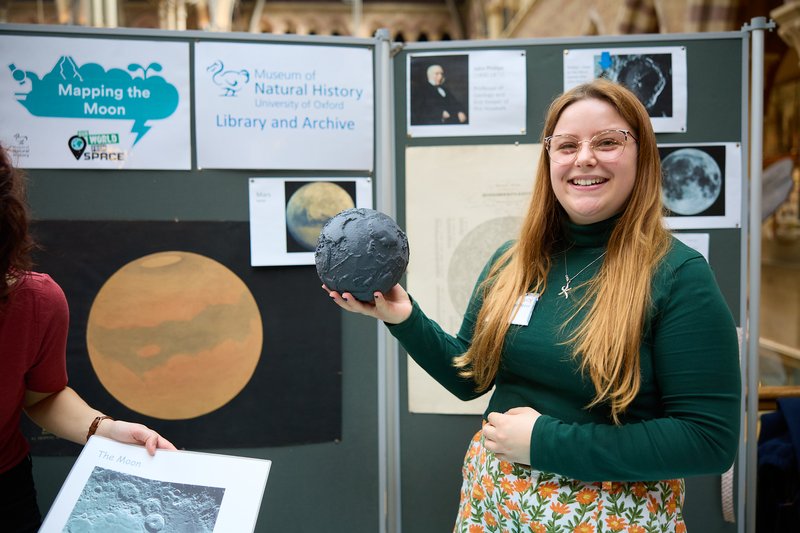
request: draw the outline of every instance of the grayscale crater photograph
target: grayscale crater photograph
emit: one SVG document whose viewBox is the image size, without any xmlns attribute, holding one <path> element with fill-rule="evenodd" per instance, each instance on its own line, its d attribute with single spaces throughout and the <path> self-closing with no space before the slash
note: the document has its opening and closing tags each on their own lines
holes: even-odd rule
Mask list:
<svg viewBox="0 0 800 533">
<path fill-rule="evenodd" d="M 599 56 L 595 58 L 596 71 L 594 76 L 605 78 L 614 81 L 623 85 L 633 92 L 645 106 L 650 117 L 673 117 L 672 94 L 672 56 L 668 54 L 629 54 L 621 55 Z"/>
<path fill-rule="evenodd" d="M 63 529 L 65 533 L 115 532 L 120 533 L 209 533 L 213 532 L 225 491 L 224 488 L 159 481 L 136 476 L 105 468 L 95 467 L 85 485 Z"/>
</svg>

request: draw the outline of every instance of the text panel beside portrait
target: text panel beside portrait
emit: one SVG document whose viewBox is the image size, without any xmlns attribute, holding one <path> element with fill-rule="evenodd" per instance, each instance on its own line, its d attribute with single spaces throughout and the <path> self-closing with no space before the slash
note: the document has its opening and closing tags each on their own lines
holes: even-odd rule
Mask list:
<svg viewBox="0 0 800 533">
<path fill-rule="evenodd" d="M 500 51 L 482 51 L 410 54 L 406 57 L 409 80 L 406 90 L 407 106 L 406 117 L 407 133 L 409 137 L 475 136 L 484 135 L 524 135 L 526 131 L 527 92 L 526 87 L 526 52 L 522 50 L 504 50 Z"/>
<path fill-rule="evenodd" d="M 176 222 L 40 221 L 33 228 L 43 250 L 35 256 L 39 269 L 50 274 L 62 287 L 70 305 L 71 316 L 67 355 L 70 385 L 97 408 L 117 418 L 134 418 L 169 436 L 176 446 L 197 449 L 271 446 L 334 441 L 341 437 L 341 357 L 340 336 L 339 312 L 315 298 L 319 283 L 314 267 L 282 267 L 255 269 L 249 266 L 249 234 L 247 222 Z M 76 453 L 75 446 L 43 433 L 25 421 L 35 455 Z"/>
</svg>

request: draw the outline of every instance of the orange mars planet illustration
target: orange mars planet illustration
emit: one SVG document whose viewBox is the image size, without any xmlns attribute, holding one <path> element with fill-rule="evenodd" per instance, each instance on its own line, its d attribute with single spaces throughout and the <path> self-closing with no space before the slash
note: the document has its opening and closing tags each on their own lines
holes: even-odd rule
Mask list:
<svg viewBox="0 0 800 533">
<path fill-rule="evenodd" d="M 212 412 L 232 400 L 249 382 L 259 361 L 263 338 L 262 321 L 255 299 L 242 280 L 220 263 L 201 255 L 187 252 L 169 251 L 144 256 L 125 265 L 110 277 L 99 291 L 92 305 L 87 325 L 87 345 L 91 363 L 102 385 L 119 401 L 132 410 L 156 418 L 171 420 L 194 418 Z"/>
</svg>

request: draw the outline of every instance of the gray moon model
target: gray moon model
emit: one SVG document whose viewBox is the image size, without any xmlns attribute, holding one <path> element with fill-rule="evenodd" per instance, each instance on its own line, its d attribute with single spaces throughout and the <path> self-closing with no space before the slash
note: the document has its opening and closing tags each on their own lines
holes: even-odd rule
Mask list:
<svg viewBox="0 0 800 533">
<path fill-rule="evenodd" d="M 711 207 L 720 195 L 722 186 L 722 175 L 720 167 L 709 154 L 701 150 L 693 148 L 683 148 L 669 154 L 662 160 L 663 188 L 663 202 L 670 211 L 680 215 L 696 215 Z"/>
<path fill-rule="evenodd" d="M 409 258 L 409 249 L 407 237 L 392 219 L 384 214 L 374 210 L 362 208 L 344 210 L 331 218 L 322 228 L 315 253 L 315 262 L 319 277 L 329 289 L 341 293 L 348 292 L 361 301 L 372 301 L 375 291 L 386 292 L 398 282 L 405 271 Z"/>
</svg>

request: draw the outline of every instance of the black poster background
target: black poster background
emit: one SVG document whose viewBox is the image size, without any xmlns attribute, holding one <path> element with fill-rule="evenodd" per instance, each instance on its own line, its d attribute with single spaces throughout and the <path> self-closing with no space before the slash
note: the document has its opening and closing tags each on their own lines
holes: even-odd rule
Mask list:
<svg viewBox="0 0 800 533">
<path fill-rule="evenodd" d="M 249 265 L 249 222 L 61 221 L 39 221 L 34 224 L 32 230 L 42 249 L 35 254 L 35 270 L 48 273 L 64 290 L 70 309 L 70 325 L 67 349 L 69 384 L 92 406 L 115 418 L 145 424 L 158 431 L 180 448 L 197 449 L 263 447 L 335 441 L 341 438 L 341 334 L 340 311 L 323 292 L 314 266 L 254 268 Z M 263 344 L 261 357 L 251 379 L 241 392 L 227 404 L 208 414 L 185 420 L 166 420 L 149 417 L 129 409 L 107 392 L 98 379 L 89 360 L 86 344 L 87 320 L 93 300 L 106 280 L 124 265 L 143 256 L 164 251 L 180 251 L 196 253 L 218 261 L 238 276 L 247 286 L 256 300 L 263 324 Z M 45 433 L 23 416 L 23 431 L 31 442 L 32 452 L 37 455 L 76 455 L 81 448 Z"/>
</svg>

